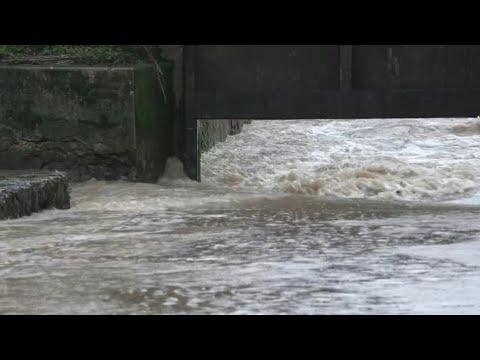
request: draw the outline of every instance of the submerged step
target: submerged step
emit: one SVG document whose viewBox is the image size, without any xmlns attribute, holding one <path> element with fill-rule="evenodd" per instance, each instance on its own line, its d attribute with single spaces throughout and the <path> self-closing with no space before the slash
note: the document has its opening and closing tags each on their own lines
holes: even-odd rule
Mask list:
<svg viewBox="0 0 480 360">
<path fill-rule="evenodd" d="M 70 209 L 70 197 L 67 177 L 65 173 L 36 171 L 34 172 L 20 171 L 0 170 L 0 220 L 16 218 L 31 215 L 32 213 L 51 208 L 66 209 Z"/>
</svg>

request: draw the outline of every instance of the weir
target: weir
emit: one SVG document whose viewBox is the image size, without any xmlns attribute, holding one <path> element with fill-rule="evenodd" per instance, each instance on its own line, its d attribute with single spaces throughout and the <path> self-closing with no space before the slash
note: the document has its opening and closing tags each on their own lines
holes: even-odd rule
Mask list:
<svg viewBox="0 0 480 360">
<path fill-rule="evenodd" d="M 183 162 L 186 175 L 200 182 L 200 154 L 228 136 L 242 130 L 243 123 L 252 119 L 331 119 L 473 117 L 480 115 L 480 45 L 155 45 L 162 55 L 156 64 L 109 66 L 49 66 L 1 65 L 0 70 L 0 169 L 41 170 L 64 170 L 72 181 L 82 181 L 92 178 L 111 180 L 119 179 L 155 183 L 163 173 L 168 157 L 177 157 Z"/>
<path fill-rule="evenodd" d="M 198 120 L 221 119 L 323 119 L 472 117 L 480 115 L 480 46 L 476 45 L 185 45 L 183 49 L 185 114 L 184 127 L 186 170 L 191 178 L 200 180 L 197 128 Z"/>
</svg>

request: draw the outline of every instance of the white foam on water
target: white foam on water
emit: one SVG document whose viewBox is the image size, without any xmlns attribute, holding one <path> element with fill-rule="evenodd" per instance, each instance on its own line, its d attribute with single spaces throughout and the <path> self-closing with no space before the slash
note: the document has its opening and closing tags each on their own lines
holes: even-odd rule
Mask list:
<svg viewBox="0 0 480 360">
<path fill-rule="evenodd" d="M 366 120 L 332 121 L 325 120 L 257 121 L 245 126 L 241 134 L 228 138 L 226 142 L 217 144 L 212 150 L 201 156 L 202 182 L 210 185 L 240 191 L 307 194 L 337 198 L 360 198 L 417 201 L 448 201 L 472 197 L 480 190 L 480 122 L 476 119 L 371 119 Z"/>
</svg>

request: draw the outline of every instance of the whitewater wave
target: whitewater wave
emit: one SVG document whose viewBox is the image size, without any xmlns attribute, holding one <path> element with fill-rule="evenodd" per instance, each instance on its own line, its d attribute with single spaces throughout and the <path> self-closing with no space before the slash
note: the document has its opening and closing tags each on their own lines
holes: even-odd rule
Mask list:
<svg viewBox="0 0 480 360">
<path fill-rule="evenodd" d="M 202 181 L 210 186 L 226 188 L 232 191 L 241 191 L 306 194 L 339 198 L 357 198 L 423 201 L 442 201 L 464 198 L 476 194 L 480 187 L 480 122 L 476 119 L 375 119 L 369 120 L 331 121 L 326 120 L 306 121 L 255 121 L 245 127 L 243 133 L 228 138 L 226 142 L 218 144 L 201 158 Z"/>
</svg>

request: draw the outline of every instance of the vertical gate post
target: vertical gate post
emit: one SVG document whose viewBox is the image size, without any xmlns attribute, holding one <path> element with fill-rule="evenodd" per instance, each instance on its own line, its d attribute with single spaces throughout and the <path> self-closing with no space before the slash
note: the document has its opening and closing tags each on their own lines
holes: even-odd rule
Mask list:
<svg viewBox="0 0 480 360">
<path fill-rule="evenodd" d="M 197 120 L 195 112 L 196 71 L 196 45 L 184 45 L 183 56 L 184 74 L 183 78 L 184 84 L 183 88 L 184 94 L 184 118 L 183 122 L 184 160 L 184 168 L 187 175 L 193 180 L 200 181 L 200 160 L 198 151 Z"/>
<path fill-rule="evenodd" d="M 340 91 L 352 91 L 352 71 L 353 49 L 353 45 L 340 45 L 340 58 L 339 75 Z"/>
<path fill-rule="evenodd" d="M 353 87 L 352 80 L 352 75 L 353 45 L 339 45 L 339 82 L 338 105 L 338 109 L 337 116 L 344 118 L 349 118 L 353 115 L 352 110 L 354 108 L 351 97 L 351 92 Z"/>
</svg>

